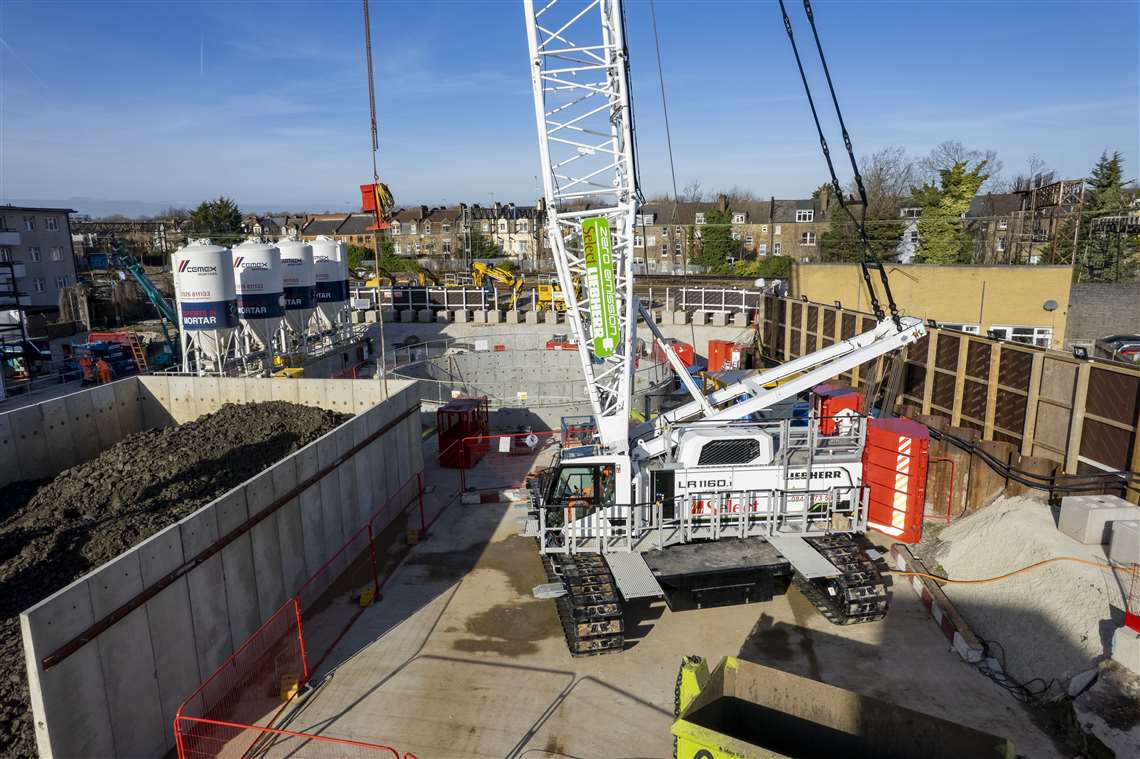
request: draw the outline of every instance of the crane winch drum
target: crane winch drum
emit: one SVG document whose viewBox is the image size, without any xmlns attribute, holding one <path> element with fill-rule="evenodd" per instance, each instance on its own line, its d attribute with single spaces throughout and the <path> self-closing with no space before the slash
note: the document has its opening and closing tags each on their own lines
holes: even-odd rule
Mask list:
<svg viewBox="0 0 1140 759">
<path fill-rule="evenodd" d="M 231 249 L 211 244 L 208 240 L 196 240 L 174 253 L 174 275 L 184 371 L 201 373 L 222 371 L 238 322 L 237 303 Z"/>
<path fill-rule="evenodd" d="M 343 243 L 324 236 L 319 236 L 312 243 L 317 305 L 317 312 L 325 329 L 335 329 L 347 323 L 348 296 L 349 292 L 348 283 L 347 246 Z"/>
<path fill-rule="evenodd" d="M 316 306 L 315 272 L 313 248 L 309 243 L 282 239 L 277 245 L 281 255 L 283 292 L 285 300 L 285 322 L 289 331 L 299 340 L 306 334 Z"/>
<path fill-rule="evenodd" d="M 252 339 L 269 356 L 275 349 L 285 350 L 283 338 L 285 303 L 282 266 L 280 249 L 275 245 L 250 240 L 233 248 L 233 265 L 238 315 L 244 337 L 248 342 Z"/>
</svg>

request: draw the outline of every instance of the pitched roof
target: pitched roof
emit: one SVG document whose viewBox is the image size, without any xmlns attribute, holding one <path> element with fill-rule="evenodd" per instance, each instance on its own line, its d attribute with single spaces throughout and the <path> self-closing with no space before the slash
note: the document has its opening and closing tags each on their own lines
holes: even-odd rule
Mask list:
<svg viewBox="0 0 1140 759">
<path fill-rule="evenodd" d="M 348 216 L 335 232 L 340 235 L 357 235 L 366 234 L 370 231 L 367 229 L 373 225 L 375 220 L 371 213 L 353 213 Z"/>
<path fill-rule="evenodd" d="M 333 218 L 316 218 L 309 221 L 302 230 L 305 235 L 331 235 L 336 233 L 338 228 L 344 220 L 345 216 L 337 216 Z"/>
<path fill-rule="evenodd" d="M 1007 215 L 1021 210 L 1023 194 L 1015 193 L 992 193 L 983 195 L 975 195 L 966 214 L 966 218 Z"/>
</svg>

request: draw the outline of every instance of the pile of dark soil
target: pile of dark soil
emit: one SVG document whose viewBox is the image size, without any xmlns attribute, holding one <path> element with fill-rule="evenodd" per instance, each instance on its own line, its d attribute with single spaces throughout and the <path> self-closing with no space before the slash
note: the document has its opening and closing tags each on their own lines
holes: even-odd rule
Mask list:
<svg viewBox="0 0 1140 759">
<path fill-rule="evenodd" d="M 49 481 L 15 483 L 0 489 L 0 756 L 34 756 L 36 752 L 18 618 L 19 612 L 192 512 L 344 422 L 349 415 L 291 403 L 226 404 L 217 411 L 188 424 L 132 434 L 90 461 L 65 471 Z"/>
</svg>

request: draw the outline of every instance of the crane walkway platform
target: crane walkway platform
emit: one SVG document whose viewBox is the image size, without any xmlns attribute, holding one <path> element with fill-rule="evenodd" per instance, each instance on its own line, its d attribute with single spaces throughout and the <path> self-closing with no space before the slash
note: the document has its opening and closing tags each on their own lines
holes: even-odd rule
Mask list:
<svg viewBox="0 0 1140 759">
<path fill-rule="evenodd" d="M 809 579 L 838 576 L 841 572 L 829 561 L 820 554 L 800 536 L 783 534 L 769 536 L 768 541 L 800 574 Z"/>
<path fill-rule="evenodd" d="M 614 578 L 615 583 L 623 598 L 628 601 L 639 598 L 656 598 L 664 595 L 661 587 L 646 563 L 642 554 L 635 552 L 616 552 L 603 554 Z"/>
</svg>

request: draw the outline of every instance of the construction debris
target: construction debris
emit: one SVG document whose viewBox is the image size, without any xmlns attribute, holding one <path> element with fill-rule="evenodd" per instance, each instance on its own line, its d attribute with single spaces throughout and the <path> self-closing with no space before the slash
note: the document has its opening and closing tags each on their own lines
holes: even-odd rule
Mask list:
<svg viewBox="0 0 1140 759">
<path fill-rule="evenodd" d="M 36 752 L 28 700 L 18 618 L 21 611 L 192 512 L 344 422 L 348 415 L 291 403 L 275 401 L 255 404 L 226 404 L 217 411 L 187 424 L 132 434 L 92 460 L 66 470 L 50 481 L 15 483 L 0 489 L 0 638 L 0 682 L 7 684 L 0 699 L 0 756 L 33 756 Z"/>
</svg>

